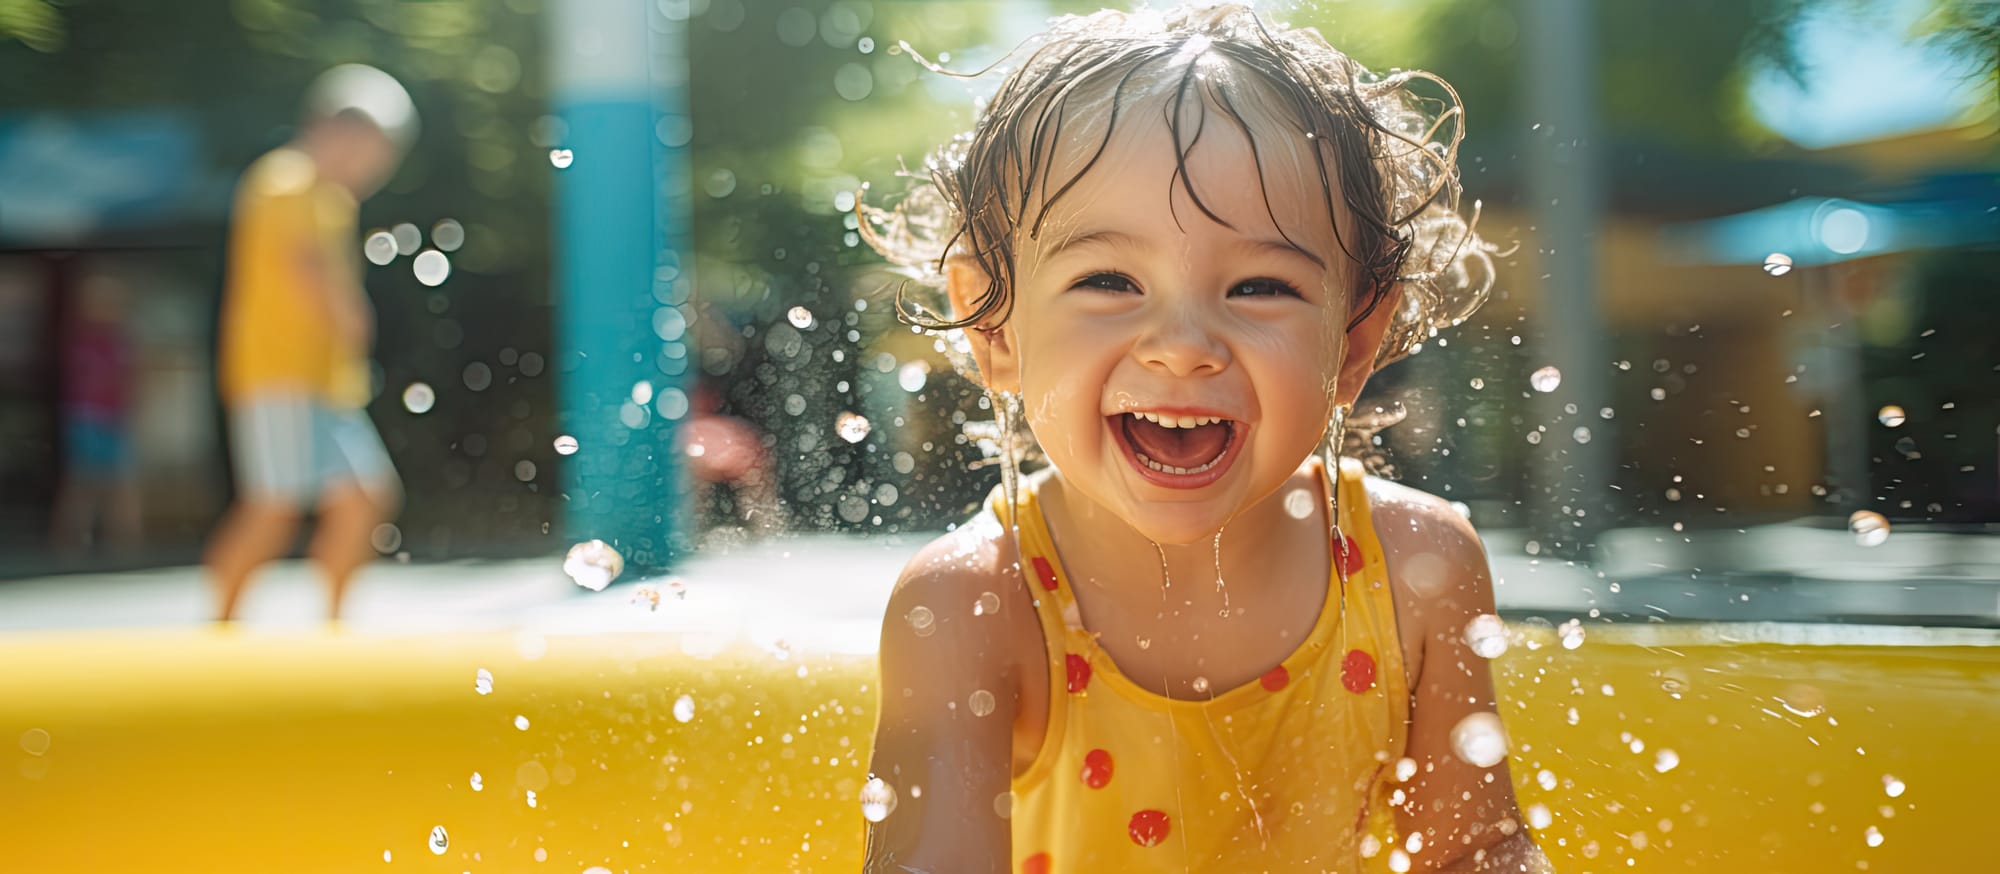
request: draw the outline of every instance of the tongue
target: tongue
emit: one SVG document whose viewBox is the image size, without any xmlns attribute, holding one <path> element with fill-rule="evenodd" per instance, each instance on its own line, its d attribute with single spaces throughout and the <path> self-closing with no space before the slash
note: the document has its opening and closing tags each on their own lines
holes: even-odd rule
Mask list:
<svg viewBox="0 0 2000 874">
<path fill-rule="evenodd" d="M 1228 439 L 1229 425 L 1220 423 L 1205 425 L 1194 428 L 1168 428 L 1128 414 L 1125 418 L 1126 435 L 1136 450 L 1157 462 L 1170 467 L 1195 468 L 1207 463 L 1220 455 Z"/>
</svg>

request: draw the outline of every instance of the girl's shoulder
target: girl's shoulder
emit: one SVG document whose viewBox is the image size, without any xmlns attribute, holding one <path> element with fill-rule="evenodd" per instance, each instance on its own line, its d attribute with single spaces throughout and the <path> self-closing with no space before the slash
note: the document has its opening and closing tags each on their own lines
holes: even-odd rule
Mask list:
<svg viewBox="0 0 2000 874">
<path fill-rule="evenodd" d="M 1480 537 L 1469 520 L 1443 498 L 1403 484 L 1371 475 L 1365 479 L 1371 525 L 1382 551 L 1395 602 L 1398 633 L 1404 645 L 1406 670 L 1413 676 L 1421 672 L 1424 643 L 1438 635 L 1454 636 L 1472 616 L 1493 611 L 1491 572 Z"/>
<path fill-rule="evenodd" d="M 922 638 L 950 638 L 951 644 L 968 650 L 957 655 L 993 669 L 1005 671 L 1024 658 L 1041 658 L 1041 632 L 1036 607 L 1021 576 L 1015 546 L 989 503 L 969 521 L 923 545 L 904 566 L 892 591 L 885 616 L 884 638 L 906 629 Z"/>
</svg>

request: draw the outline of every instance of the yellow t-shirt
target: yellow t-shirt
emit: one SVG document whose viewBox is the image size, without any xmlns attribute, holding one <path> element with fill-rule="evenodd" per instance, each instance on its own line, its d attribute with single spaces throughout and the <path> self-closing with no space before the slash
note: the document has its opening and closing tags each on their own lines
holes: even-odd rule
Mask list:
<svg viewBox="0 0 2000 874">
<path fill-rule="evenodd" d="M 1012 782 L 1012 869 L 1023 874 L 1079 874 L 1083 872 L 1345 872 L 1386 869 L 1395 829 L 1387 798 L 1406 744 L 1408 695 L 1391 594 L 1380 547 L 1370 521 L 1361 465 L 1348 459 L 1340 465 L 1337 519 L 1347 542 L 1346 559 L 1338 549 L 1323 610 L 1303 644 L 1260 679 L 1196 702 L 1163 697 L 1128 680 L 1079 621 L 1075 600 L 1030 486 L 1021 489 L 1020 543 L 1048 652 L 1053 699 L 1044 747 L 1030 770 Z M 1329 486 L 1324 465 L 1313 461 L 1323 488 Z"/>
<path fill-rule="evenodd" d="M 302 266 L 313 249 L 330 274 L 322 280 L 336 293 L 361 294 L 356 235 L 358 203 L 345 187 L 320 177 L 311 158 L 294 148 L 278 148 L 259 159 L 245 172 L 237 190 L 231 223 L 218 366 L 224 403 L 234 403 L 261 392 L 301 392 L 338 407 L 358 408 L 368 401 L 369 382 L 366 347 L 339 338 L 302 274 Z"/>
</svg>

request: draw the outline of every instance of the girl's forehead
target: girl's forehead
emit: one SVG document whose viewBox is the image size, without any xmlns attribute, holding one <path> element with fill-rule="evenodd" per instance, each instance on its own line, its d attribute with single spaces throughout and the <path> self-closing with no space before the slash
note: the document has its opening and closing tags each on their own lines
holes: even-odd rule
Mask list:
<svg viewBox="0 0 2000 874">
<path fill-rule="evenodd" d="M 1329 208 L 1342 214 L 1334 157 L 1324 143 L 1308 137 L 1300 124 L 1267 108 L 1251 89 L 1236 87 L 1226 109 L 1190 92 L 1180 104 L 1178 131 L 1167 122 L 1176 105 L 1171 92 L 1128 99 L 1114 113 L 1069 111 L 1045 178 L 1038 179 L 1019 237 L 1029 256 L 1074 235 L 1109 230 L 1144 238 L 1237 236 L 1290 241 L 1313 252 L 1331 268 L 1341 257 Z"/>
</svg>

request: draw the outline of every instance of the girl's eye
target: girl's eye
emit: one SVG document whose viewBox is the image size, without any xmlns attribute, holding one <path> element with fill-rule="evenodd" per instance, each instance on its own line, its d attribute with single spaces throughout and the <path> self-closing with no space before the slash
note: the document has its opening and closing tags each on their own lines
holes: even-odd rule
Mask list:
<svg viewBox="0 0 2000 874">
<path fill-rule="evenodd" d="M 1083 288 L 1092 288 L 1110 291 L 1137 291 L 1136 284 L 1122 274 L 1107 272 L 1101 272 L 1087 275 L 1076 283 L 1076 287 Z"/>
<path fill-rule="evenodd" d="M 1303 297 L 1296 288 L 1289 283 L 1277 279 L 1259 278 L 1240 282 L 1233 286 L 1230 292 L 1231 297 L 1251 297 L 1280 296 Z"/>
</svg>

